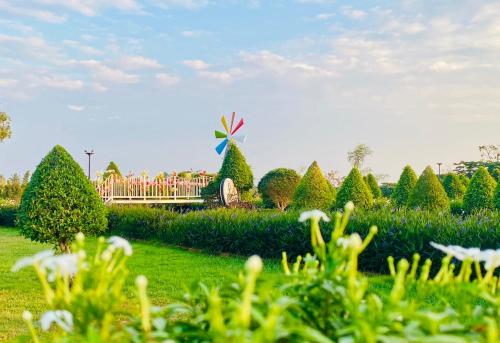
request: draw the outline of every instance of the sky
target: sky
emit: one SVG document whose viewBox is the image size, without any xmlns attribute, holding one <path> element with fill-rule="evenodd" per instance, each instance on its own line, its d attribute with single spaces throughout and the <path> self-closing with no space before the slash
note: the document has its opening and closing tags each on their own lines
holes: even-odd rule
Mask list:
<svg viewBox="0 0 500 343">
<path fill-rule="evenodd" d="M 442 162 L 445 170 L 460 160 L 480 159 L 478 145 L 500 144 L 500 2 L 472 0 L 424 1 L 229 0 L 0 0 L 0 109 L 12 116 L 13 138 L 0 144 L 0 174 L 7 175 L 33 169 L 55 144 L 63 145 L 86 170 L 88 164 L 84 149 L 94 149 L 92 172 L 104 169 L 110 160 L 116 161 L 122 172 L 198 170 L 218 171 L 222 160 L 214 150 L 217 143 L 213 131 L 222 128 L 220 117 L 234 112 L 246 121 L 240 133 L 247 135 L 247 141 L 239 145 L 253 169 L 257 180 L 266 172 L 276 167 L 287 167 L 302 171 L 315 159 L 325 172 L 334 170 L 345 176 L 350 168 L 346 153 L 359 143 L 367 144 L 374 152 L 365 165 L 378 174 L 388 174 L 386 181 L 396 180 L 405 165 L 410 163 L 419 174 L 427 166 Z"/>
</svg>

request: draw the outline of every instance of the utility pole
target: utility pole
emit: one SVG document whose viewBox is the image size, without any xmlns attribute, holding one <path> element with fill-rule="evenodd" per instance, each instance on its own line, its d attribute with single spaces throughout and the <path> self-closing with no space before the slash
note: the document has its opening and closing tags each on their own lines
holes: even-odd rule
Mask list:
<svg viewBox="0 0 500 343">
<path fill-rule="evenodd" d="M 95 154 L 94 150 L 84 150 L 85 154 L 89 155 L 88 156 L 88 178 L 90 181 L 91 175 L 91 156 Z"/>
<path fill-rule="evenodd" d="M 440 178 L 441 174 L 441 165 L 444 163 L 441 162 L 439 162 L 437 163 L 438 167 L 438 175 Z"/>
</svg>

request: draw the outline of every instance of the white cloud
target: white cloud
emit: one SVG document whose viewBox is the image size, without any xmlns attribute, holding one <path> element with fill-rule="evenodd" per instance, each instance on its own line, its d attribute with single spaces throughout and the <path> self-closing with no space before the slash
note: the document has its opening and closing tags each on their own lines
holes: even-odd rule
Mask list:
<svg viewBox="0 0 500 343">
<path fill-rule="evenodd" d="M 181 35 L 188 38 L 198 38 L 204 35 L 204 31 L 188 30 L 184 30 L 186 31 L 181 31 Z"/>
<path fill-rule="evenodd" d="M 163 67 L 157 60 L 140 56 L 125 56 L 118 61 L 118 64 L 124 69 L 129 70 L 152 69 L 157 69 Z"/>
<path fill-rule="evenodd" d="M 133 11 L 140 10 L 140 6 L 138 2 L 134 0 L 36 0 L 36 2 L 47 5 L 51 5 L 64 7 L 68 9 L 79 13 L 86 16 L 94 16 L 98 14 L 102 9 L 109 8 L 114 8 L 125 11 Z"/>
<path fill-rule="evenodd" d="M 430 67 L 431 70 L 439 72 L 447 72 L 456 71 L 464 69 L 465 66 L 463 64 L 450 62 L 442 61 L 435 61 Z"/>
<path fill-rule="evenodd" d="M 348 17 L 352 19 L 358 20 L 362 19 L 366 16 L 366 12 L 365 12 L 361 10 L 353 9 L 349 7 L 343 7 L 341 11 L 343 15 Z"/>
<path fill-rule="evenodd" d="M 171 86 L 177 84 L 180 80 L 181 79 L 177 77 L 166 73 L 159 73 L 155 75 L 155 78 L 160 85 L 167 86 Z"/>
<path fill-rule="evenodd" d="M 84 110 L 85 110 L 86 107 L 85 106 L 71 105 L 67 105 L 67 108 L 72 111 L 80 112 Z"/>
<path fill-rule="evenodd" d="M 91 55 L 95 56 L 102 55 L 102 51 L 90 46 L 84 45 L 77 41 L 71 40 L 63 40 L 63 44 L 70 47 L 75 49 L 87 55 Z"/>
<path fill-rule="evenodd" d="M 139 82 L 139 75 L 129 74 L 120 69 L 112 68 L 99 61 L 92 59 L 89 60 L 72 60 L 67 63 L 70 66 L 81 66 L 86 68 L 90 70 L 94 77 L 96 79 L 102 82 L 111 82 L 121 84 L 131 84 Z"/>
<path fill-rule="evenodd" d="M 19 82 L 19 80 L 13 79 L 0 79 L 0 88 L 4 88 L 16 86 Z"/>
<path fill-rule="evenodd" d="M 335 16 L 335 13 L 318 13 L 314 18 L 319 21 L 322 21 L 327 20 Z"/>
<path fill-rule="evenodd" d="M 39 84 L 50 88 L 54 88 L 68 90 L 78 90 L 82 88 L 84 84 L 82 80 L 76 80 L 63 76 L 49 76 L 45 75 L 40 77 L 38 81 Z"/>
<path fill-rule="evenodd" d="M 158 6 L 162 8 L 166 8 L 179 7 L 181 8 L 193 10 L 201 8 L 206 6 L 209 4 L 209 0 L 154 0 L 154 3 Z"/>
<path fill-rule="evenodd" d="M 8 13 L 15 15 L 30 17 L 42 21 L 55 24 L 65 22 L 66 18 L 55 13 L 47 10 L 36 9 L 31 6 L 27 7 L 21 7 L 13 4 L 9 1 L 5 0 L 0 0 L 0 9 Z"/>
<path fill-rule="evenodd" d="M 203 70 L 199 71 L 199 75 L 206 78 L 215 80 L 223 82 L 229 82 L 233 81 L 238 78 L 239 78 L 243 75 L 243 71 L 239 68 L 229 68 L 231 69 L 220 71 L 215 71 Z"/>
<path fill-rule="evenodd" d="M 182 63 L 192 69 L 197 70 L 205 70 L 209 68 L 211 66 L 202 60 L 184 60 Z"/>
</svg>

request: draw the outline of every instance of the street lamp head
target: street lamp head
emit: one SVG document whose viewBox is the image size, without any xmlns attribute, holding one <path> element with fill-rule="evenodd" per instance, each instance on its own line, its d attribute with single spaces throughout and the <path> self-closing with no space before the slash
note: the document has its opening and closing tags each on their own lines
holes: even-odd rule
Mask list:
<svg viewBox="0 0 500 343">
<path fill-rule="evenodd" d="M 95 154 L 94 150 L 93 149 L 91 150 L 84 150 L 85 154 L 90 155 L 88 156 Z"/>
</svg>

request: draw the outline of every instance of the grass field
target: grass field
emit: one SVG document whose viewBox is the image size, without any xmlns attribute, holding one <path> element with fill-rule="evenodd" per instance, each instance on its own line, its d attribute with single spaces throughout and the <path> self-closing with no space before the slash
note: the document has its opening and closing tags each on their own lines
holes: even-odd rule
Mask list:
<svg viewBox="0 0 500 343">
<path fill-rule="evenodd" d="M 126 293 L 130 299 L 130 306 L 134 306 L 135 298 L 133 281 L 138 274 L 146 275 L 149 280 L 148 292 L 153 303 L 159 305 L 171 302 L 181 297 L 186 288 L 194 282 L 201 281 L 209 285 L 220 285 L 234 278 L 243 267 L 246 259 L 241 257 L 227 256 L 213 256 L 197 251 L 191 251 L 149 242 L 133 242 L 134 254 L 129 261 L 128 266 L 131 273 L 126 286 Z M 36 319 L 45 309 L 41 291 L 38 280 L 32 269 L 27 268 L 15 273 L 11 272 L 11 267 L 21 257 L 32 255 L 42 250 L 49 249 L 50 245 L 35 243 L 25 239 L 19 235 L 17 230 L 13 228 L 0 228 L 0 342 L 13 340 L 18 336 L 26 333 L 24 324 L 21 318 L 22 311 L 26 309 L 34 313 Z M 264 260 L 263 282 L 281 277 L 281 267 L 278 260 Z M 382 293 L 386 293 L 390 283 L 387 277 L 371 277 L 371 287 Z M 95 239 L 89 239 L 87 243 L 90 253 L 95 245 Z"/>
</svg>

